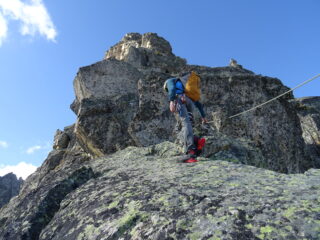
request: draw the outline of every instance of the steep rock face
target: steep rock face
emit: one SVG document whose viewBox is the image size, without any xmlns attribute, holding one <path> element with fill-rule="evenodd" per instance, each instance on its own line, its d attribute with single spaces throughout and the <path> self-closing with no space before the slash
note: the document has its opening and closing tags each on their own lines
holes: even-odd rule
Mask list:
<svg viewBox="0 0 320 240">
<path fill-rule="evenodd" d="M 19 193 L 21 185 L 23 184 L 23 180 L 20 178 L 21 179 L 17 179 L 16 175 L 12 173 L 9 173 L 4 176 L 0 177 L 0 208 L 9 202 L 11 198 L 15 196 Z"/>
<path fill-rule="evenodd" d="M 120 146 L 124 147 L 133 144 L 127 131 L 128 125 L 133 117 L 135 112 L 138 107 L 138 95 L 137 84 L 142 75 L 137 69 L 126 63 L 115 60 L 102 61 L 91 66 L 81 68 L 75 78 L 74 85 L 76 95 L 76 99 L 72 106 L 72 108 L 78 117 L 75 127 L 75 132 L 80 143 L 87 151 L 96 156 L 101 156 L 105 153 L 115 152 Z"/>
<path fill-rule="evenodd" d="M 213 68 L 188 65 L 173 54 L 170 44 L 165 40 L 155 34 L 149 33 L 142 35 L 133 33 L 127 35 L 107 52 L 105 60 L 80 69 L 74 81 L 76 99 L 72 107 L 78 117 L 75 128 L 75 132 L 81 146 L 93 156 L 99 156 L 119 150 L 131 145 L 140 146 L 146 146 L 168 140 L 173 141 L 175 136 L 174 130 L 175 120 L 169 111 L 167 99 L 162 89 L 163 82 L 169 77 L 176 76 L 193 69 L 201 76 L 202 92 L 202 99 L 212 127 L 232 138 L 246 138 L 263 152 L 264 164 L 252 164 L 287 173 L 302 172 L 312 166 L 310 159 L 305 154 L 305 144 L 302 137 L 302 132 L 299 119 L 296 110 L 288 100 L 292 99 L 293 95 L 288 95 L 262 108 L 250 113 L 231 119 L 226 118 L 261 103 L 288 90 L 278 79 L 261 76 L 242 68 L 234 67 L 225 67 Z M 148 64 L 143 63 L 139 60 L 143 56 L 148 58 Z"/>
<path fill-rule="evenodd" d="M 320 237 L 319 219 L 320 170 L 310 170 L 302 174 L 287 175 L 249 166 L 202 158 L 198 164 L 178 164 L 179 147 L 169 142 L 164 142 L 160 144 L 142 148 L 130 147 L 109 156 L 89 161 L 79 170 L 72 173 L 69 177 L 60 179 L 61 173 L 54 176 L 58 178 L 53 184 L 42 184 L 19 203 L 20 207 L 11 209 L 5 208 L 0 211 L 0 239 L 12 240 L 23 239 L 41 239 L 45 240 L 64 239 L 72 240 L 79 239 L 93 240 L 100 239 L 211 239 L 316 239 Z M 32 194 L 39 197 L 32 199 Z M 93 177 L 91 170 L 95 173 Z"/>
<path fill-rule="evenodd" d="M 310 167 L 310 160 L 305 156 L 304 149 L 304 145 L 299 119 L 294 107 L 287 101 L 293 97 L 289 95 L 277 101 L 275 101 L 259 109 L 231 119 L 228 117 L 248 109 L 266 101 L 288 90 L 278 79 L 270 78 L 251 74 L 239 73 L 234 74 L 227 71 L 224 73 L 213 74 L 208 71 L 201 71 L 201 69 L 197 69 L 202 79 L 202 89 L 203 102 L 209 115 L 212 115 L 213 123 L 219 131 L 233 138 L 247 138 L 254 142 L 255 146 L 262 151 L 266 162 L 265 166 L 276 171 L 293 173 L 294 172 L 300 172 Z"/>
<path fill-rule="evenodd" d="M 301 124 L 302 131 L 303 131 L 302 135 L 306 145 L 308 154 L 312 159 L 312 163 L 313 167 L 320 168 L 320 97 L 307 97 L 303 98 L 299 98 L 292 101 L 296 104 L 296 109 L 297 109 Z"/>
</svg>

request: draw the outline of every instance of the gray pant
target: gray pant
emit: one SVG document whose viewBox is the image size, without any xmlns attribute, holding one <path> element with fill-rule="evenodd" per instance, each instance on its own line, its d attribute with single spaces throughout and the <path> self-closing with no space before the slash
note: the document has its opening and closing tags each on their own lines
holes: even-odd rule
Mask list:
<svg viewBox="0 0 320 240">
<path fill-rule="evenodd" d="M 181 123 L 181 136 L 184 147 L 184 149 L 186 153 L 191 149 L 195 149 L 194 141 L 194 137 L 193 133 L 192 124 L 189 117 L 188 112 L 193 112 L 193 104 L 192 100 L 187 97 L 185 97 L 185 103 L 182 103 L 181 98 L 177 96 L 177 104 L 176 108 L 179 119 Z"/>
</svg>

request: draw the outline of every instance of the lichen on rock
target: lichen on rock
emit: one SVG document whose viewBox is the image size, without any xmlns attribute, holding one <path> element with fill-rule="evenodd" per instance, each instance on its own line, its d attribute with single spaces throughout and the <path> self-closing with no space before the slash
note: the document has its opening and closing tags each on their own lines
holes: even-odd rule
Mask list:
<svg viewBox="0 0 320 240">
<path fill-rule="evenodd" d="M 199 163 L 190 165 L 177 163 L 177 150 L 172 149 L 172 144 L 164 143 L 152 147 L 138 148 L 131 147 L 104 158 L 94 160 L 91 166 L 93 170 L 102 173 L 99 177 L 89 182 L 67 197 L 62 203 L 62 208 L 42 233 L 40 239 L 58 239 L 63 236 L 69 239 L 77 239 L 80 235 L 85 239 L 207 239 L 213 238 L 228 239 L 309 239 L 315 239 L 320 236 L 318 216 L 320 202 L 319 193 L 320 170 L 311 170 L 303 174 L 287 175 L 243 165 L 202 158 Z M 172 150 L 166 150 L 170 144 Z"/>
</svg>

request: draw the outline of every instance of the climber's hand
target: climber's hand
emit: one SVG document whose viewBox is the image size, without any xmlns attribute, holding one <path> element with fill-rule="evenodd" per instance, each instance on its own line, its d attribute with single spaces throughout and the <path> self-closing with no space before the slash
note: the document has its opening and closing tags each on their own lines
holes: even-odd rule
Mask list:
<svg viewBox="0 0 320 240">
<path fill-rule="evenodd" d="M 201 118 L 202 122 L 202 124 L 206 124 L 208 122 L 206 118 Z"/>
<path fill-rule="evenodd" d="M 175 112 L 176 110 L 176 105 L 174 101 L 170 101 L 170 110 L 171 112 Z"/>
</svg>

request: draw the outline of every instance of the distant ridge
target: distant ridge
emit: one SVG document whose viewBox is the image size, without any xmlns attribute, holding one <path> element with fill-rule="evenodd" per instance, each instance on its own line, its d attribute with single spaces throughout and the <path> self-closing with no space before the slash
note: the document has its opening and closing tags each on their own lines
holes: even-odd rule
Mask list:
<svg viewBox="0 0 320 240">
<path fill-rule="evenodd" d="M 0 208 L 9 202 L 11 198 L 19 194 L 20 188 L 23 183 L 23 182 L 22 178 L 19 179 L 18 180 L 16 175 L 12 173 L 9 173 L 4 176 L 0 177 Z"/>
</svg>

